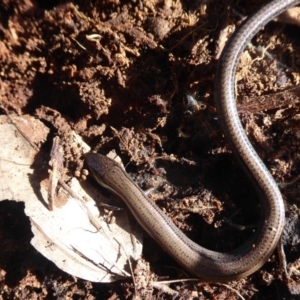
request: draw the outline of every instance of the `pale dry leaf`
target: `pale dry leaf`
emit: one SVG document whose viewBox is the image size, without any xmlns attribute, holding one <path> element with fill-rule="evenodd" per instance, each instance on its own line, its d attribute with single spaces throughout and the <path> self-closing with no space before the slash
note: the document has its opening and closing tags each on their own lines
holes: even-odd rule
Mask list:
<svg viewBox="0 0 300 300">
<path fill-rule="evenodd" d="M 30 128 L 34 128 L 36 137 L 37 130 L 41 138 L 36 144 L 42 143 L 46 138 L 49 130 L 43 123 L 31 117 L 13 117 L 13 125 L 6 116 L 0 116 L 0 135 L 2 143 L 5 147 L 0 147 L 0 174 L 2 186 L 0 192 L 0 201 L 6 199 L 25 202 L 25 214 L 30 218 L 34 236 L 31 242 L 34 247 L 46 257 L 67 273 L 88 280 L 96 282 L 109 282 L 129 276 L 128 258 L 138 259 L 142 253 L 141 231 L 134 231 L 136 243 L 132 243 L 131 227 L 128 223 L 127 213 L 126 209 L 118 213 L 117 222 L 109 225 L 99 218 L 99 210 L 95 201 L 101 201 L 107 199 L 86 182 L 83 188 L 74 177 L 71 181 L 71 189 L 81 199 L 85 199 L 85 201 L 73 198 L 63 190 L 61 191 L 68 200 L 64 206 L 59 208 L 55 207 L 53 211 L 49 211 L 47 202 L 48 196 L 47 174 L 49 154 L 37 152 L 19 132 L 15 126 L 15 122 L 26 124 L 27 129 L 25 137 L 30 138 Z M 74 134 L 74 138 L 78 143 L 81 139 Z M 84 145 L 84 149 L 88 151 L 88 146 Z"/>
</svg>

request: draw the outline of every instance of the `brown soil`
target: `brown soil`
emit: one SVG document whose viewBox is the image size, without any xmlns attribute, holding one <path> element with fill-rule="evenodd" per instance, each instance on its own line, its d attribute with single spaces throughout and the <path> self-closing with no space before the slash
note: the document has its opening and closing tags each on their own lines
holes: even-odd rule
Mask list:
<svg viewBox="0 0 300 300">
<path fill-rule="evenodd" d="M 40 119 L 52 129 L 45 147 L 50 153 L 52 138 L 58 134 L 63 138 L 70 129 L 75 130 L 94 149 L 104 154 L 113 149 L 120 155 L 130 174 L 142 188 L 156 188 L 150 196 L 165 212 L 181 230 L 198 243 L 208 248 L 220 251 L 228 251 L 243 243 L 249 234 L 229 226 L 223 219 L 232 217 L 232 223 L 247 225 L 256 223 L 259 215 L 258 201 L 250 183 L 243 173 L 227 145 L 218 122 L 214 101 L 214 77 L 218 59 L 227 39 L 240 24 L 242 18 L 256 12 L 265 1 L 185 1 L 157 0 L 57 1 L 3 0 L 0 9 L 0 105 L 2 113 L 30 114 Z M 272 22 L 253 39 L 252 44 L 243 54 L 237 73 L 238 108 L 246 131 L 257 151 L 280 185 L 286 203 L 287 221 L 283 241 L 288 263 L 294 263 L 289 279 L 284 276 L 276 252 L 262 269 L 247 278 L 224 285 L 198 281 L 173 283 L 169 287 L 179 293 L 178 299 L 241 299 L 237 292 L 247 299 L 292 299 L 299 291 L 297 269 L 300 252 L 299 235 L 299 203 L 300 197 L 298 179 L 300 158 L 299 153 L 299 69 L 300 55 L 299 28 L 278 22 Z M 30 245 L 31 233 L 29 219 L 25 216 L 23 204 L 3 200 L 0 205 L 0 299 L 132 299 L 173 299 L 165 290 L 136 288 L 131 280 L 109 284 L 93 283 L 73 277 L 61 271 Z M 159 281 L 193 277 L 163 252 L 151 238 L 145 236 L 144 258 Z M 70 173 L 80 174 L 82 161 L 66 162 Z"/>
</svg>

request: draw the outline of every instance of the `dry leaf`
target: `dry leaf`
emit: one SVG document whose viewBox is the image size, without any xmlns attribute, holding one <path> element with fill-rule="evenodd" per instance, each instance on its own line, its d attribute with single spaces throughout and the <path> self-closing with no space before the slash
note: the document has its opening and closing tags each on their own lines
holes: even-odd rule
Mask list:
<svg viewBox="0 0 300 300">
<path fill-rule="evenodd" d="M 49 130 L 45 125 L 36 119 L 29 116 L 24 117 L 11 116 L 12 123 L 7 116 L 0 116 L 0 135 L 3 147 L 0 148 L 0 172 L 2 187 L 0 191 L 0 201 L 6 199 L 25 202 L 25 214 L 30 218 L 34 235 L 31 244 L 46 257 L 67 273 L 84 279 L 96 282 L 110 282 L 130 275 L 128 265 L 128 258 L 139 259 L 142 249 L 140 230 L 135 237 L 136 243 L 132 243 L 131 228 L 128 222 L 126 209 L 118 213 L 117 223 L 109 225 L 99 218 L 100 213 L 95 201 L 100 201 L 107 199 L 86 182 L 83 188 L 74 177 L 71 182 L 71 188 L 75 194 L 86 201 L 81 201 L 72 197 L 65 191 L 61 191 L 68 200 L 65 205 L 59 208 L 55 207 L 53 211 L 48 210 L 47 196 L 48 186 L 47 173 L 49 154 L 38 152 L 24 137 L 30 138 L 33 132 L 35 136 L 33 145 L 38 145 L 45 141 Z M 76 141 L 80 141 L 80 137 L 75 137 Z M 89 149 L 85 144 L 83 149 Z"/>
</svg>

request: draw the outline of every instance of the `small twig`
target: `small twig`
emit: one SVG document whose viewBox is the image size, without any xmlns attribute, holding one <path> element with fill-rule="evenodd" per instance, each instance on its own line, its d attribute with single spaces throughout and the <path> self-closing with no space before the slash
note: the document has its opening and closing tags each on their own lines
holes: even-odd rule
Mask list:
<svg viewBox="0 0 300 300">
<path fill-rule="evenodd" d="M 49 177 L 48 198 L 48 209 L 53 212 L 55 197 L 56 199 L 56 193 L 55 193 L 57 186 L 58 181 L 61 179 L 63 172 L 64 168 L 63 164 L 64 160 L 63 155 L 63 149 L 60 143 L 60 140 L 58 136 L 53 139 L 53 143 L 52 148 L 50 154 L 51 160 L 50 158 L 49 164 L 52 168 L 53 169 L 49 171 Z"/>
</svg>

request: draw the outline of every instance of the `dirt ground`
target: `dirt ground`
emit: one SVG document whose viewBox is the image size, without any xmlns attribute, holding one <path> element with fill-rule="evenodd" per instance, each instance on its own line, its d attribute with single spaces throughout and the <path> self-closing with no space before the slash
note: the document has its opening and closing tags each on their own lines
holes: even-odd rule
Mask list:
<svg viewBox="0 0 300 300">
<path fill-rule="evenodd" d="M 95 150 L 104 154 L 114 149 L 121 158 L 128 172 L 143 189 L 155 187 L 149 198 L 156 202 L 181 230 L 196 242 L 207 248 L 223 252 L 231 250 L 242 244 L 252 232 L 238 230 L 223 220 L 231 218 L 231 223 L 249 225 L 257 223 L 259 216 L 259 202 L 253 188 L 229 149 L 219 124 L 214 102 L 214 78 L 219 56 L 228 38 L 246 17 L 257 11 L 265 1 L 163 0 L 49 1 L 3 0 L 0 9 L 0 107 L 2 114 L 28 114 L 37 117 L 52 129 L 43 149 L 50 152 L 53 137 L 58 135 L 63 139 L 72 128 Z M 170 291 L 153 288 L 150 283 L 145 285 L 133 284 L 132 280 L 117 281 L 111 284 L 95 283 L 76 278 L 60 270 L 30 245 L 31 233 L 29 220 L 24 213 L 24 205 L 11 201 L 0 201 L 0 299 L 244 299 L 296 299 L 300 292 L 299 273 L 300 242 L 299 237 L 299 171 L 300 113 L 299 108 L 300 86 L 300 27 L 272 21 L 254 39 L 242 56 L 236 78 L 236 91 L 238 95 L 238 109 L 245 129 L 253 145 L 279 184 L 285 200 L 287 221 L 283 237 L 284 251 L 289 264 L 287 277 L 284 273 L 276 251 L 262 269 L 247 278 L 225 284 L 199 281 L 179 281 L 169 285 Z M 142 273 L 146 282 L 154 276 L 157 281 L 193 278 L 162 250 L 150 237 L 145 234 L 143 258 L 150 266 L 149 274 Z M 68 172 L 82 178 L 82 157 L 65 161 Z"/>
</svg>

